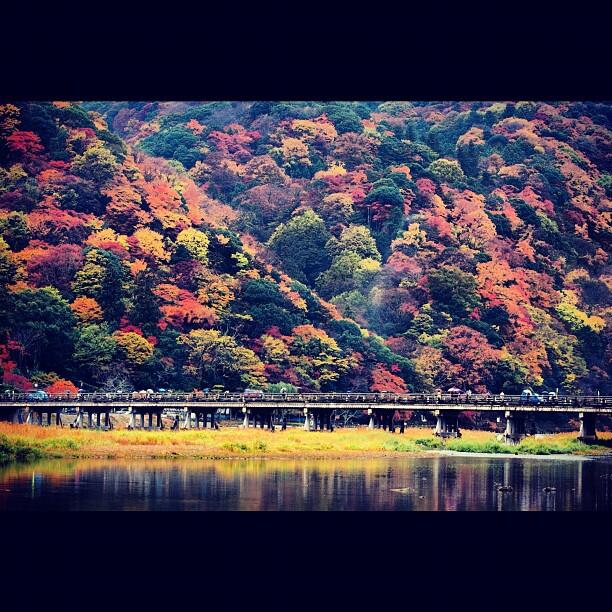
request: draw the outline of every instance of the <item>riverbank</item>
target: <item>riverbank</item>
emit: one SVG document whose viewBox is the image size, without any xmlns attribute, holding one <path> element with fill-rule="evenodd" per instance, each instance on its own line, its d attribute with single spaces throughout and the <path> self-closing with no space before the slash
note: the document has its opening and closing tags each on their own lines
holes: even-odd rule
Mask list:
<svg viewBox="0 0 612 612">
<path fill-rule="evenodd" d="M 598 445 L 584 445 L 577 441 L 575 432 L 548 435 L 543 437 L 528 437 L 518 446 L 508 446 L 496 440 L 496 433 L 482 431 L 464 430 L 460 439 L 442 440 L 433 436 L 430 429 L 410 428 L 402 435 L 367 428 L 339 429 L 333 432 L 306 432 L 298 428 L 272 432 L 223 426 L 220 430 L 153 431 L 135 431 L 121 430 L 103 431 L 0 423 L 0 462 L 27 461 L 43 458 L 192 458 L 196 459 L 257 458 L 352 458 L 385 457 L 401 454 L 418 454 L 434 451 L 452 451 L 469 453 L 546 455 L 557 454 L 596 455 L 612 455 L 612 433 L 601 433 Z"/>
</svg>

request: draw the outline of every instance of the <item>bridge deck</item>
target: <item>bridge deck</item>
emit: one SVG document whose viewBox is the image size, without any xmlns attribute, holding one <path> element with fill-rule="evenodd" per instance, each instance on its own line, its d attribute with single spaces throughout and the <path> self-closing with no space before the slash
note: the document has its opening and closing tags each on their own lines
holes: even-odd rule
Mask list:
<svg viewBox="0 0 612 612">
<path fill-rule="evenodd" d="M 241 409 L 245 407 L 290 410 L 316 409 L 329 410 L 420 410 L 427 411 L 440 410 L 489 412 L 511 410 L 523 412 L 552 412 L 565 413 L 588 412 L 603 414 L 612 414 L 612 396 L 569 396 L 547 397 L 536 400 L 518 396 L 484 395 L 479 394 L 465 395 L 347 393 L 339 394 L 264 394 L 258 397 L 234 393 L 222 394 L 189 393 L 167 394 L 113 393 L 89 393 L 77 395 L 51 395 L 37 399 L 30 394 L 5 394 L 0 397 L 0 410 L 13 410 L 27 407 L 34 410 L 73 408 L 104 410 L 132 408 L 139 411 L 188 408 L 194 411 L 201 411 L 228 408 Z"/>
</svg>

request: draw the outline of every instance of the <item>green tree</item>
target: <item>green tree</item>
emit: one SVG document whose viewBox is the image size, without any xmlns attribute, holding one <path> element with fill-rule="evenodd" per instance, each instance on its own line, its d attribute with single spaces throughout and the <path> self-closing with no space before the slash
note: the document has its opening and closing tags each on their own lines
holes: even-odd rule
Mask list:
<svg viewBox="0 0 612 612">
<path fill-rule="evenodd" d="M 72 351 L 75 318 L 68 302 L 63 298 L 58 290 L 52 287 L 45 287 L 41 289 L 26 289 L 17 293 L 14 299 L 14 309 L 11 333 L 14 339 L 22 345 L 25 365 L 34 369 L 57 370 L 61 367 L 65 368 Z"/>
<path fill-rule="evenodd" d="M 73 291 L 79 296 L 93 297 L 103 309 L 107 320 L 118 320 L 124 312 L 125 307 L 123 299 L 125 294 L 124 284 L 127 278 L 127 268 L 119 258 L 112 252 L 96 248 L 92 248 L 86 252 L 84 265 L 75 276 L 75 280 L 72 285 Z"/>
<path fill-rule="evenodd" d="M 427 281 L 430 294 L 436 304 L 453 316 L 460 319 L 468 315 L 481 302 L 476 292 L 477 282 L 474 276 L 452 266 L 444 266 L 429 273 Z"/>
<path fill-rule="evenodd" d="M 365 198 L 365 203 L 377 202 L 384 204 L 389 204 L 395 207 L 402 207 L 404 200 L 404 198 L 396 184 L 392 179 L 386 178 L 375 182 L 372 187 L 372 189 Z"/>
<path fill-rule="evenodd" d="M 11 315 L 14 311 L 12 294 L 8 291 L 7 286 L 13 282 L 17 268 L 11 251 L 4 238 L 0 237 L 0 331 L 7 329 L 10 324 Z"/>
<path fill-rule="evenodd" d="M 147 270 L 143 270 L 137 274 L 131 287 L 131 304 L 129 312 L 130 321 L 136 325 L 140 325 L 145 333 L 152 334 L 156 331 L 157 324 L 161 317 L 159 305 L 159 299 L 153 291 L 155 284 L 155 278 L 153 274 Z"/>
<path fill-rule="evenodd" d="M 239 346 L 234 338 L 224 335 L 216 330 L 200 330 L 192 330 L 189 334 L 180 336 L 177 341 L 187 349 L 187 362 L 185 366 L 186 372 L 191 375 L 200 388 L 221 384 L 230 389 L 236 389 L 241 386 L 260 386 L 265 383 L 264 370 L 263 364 L 252 350 Z"/>
<path fill-rule="evenodd" d="M 110 334 L 108 325 L 104 323 L 100 325 L 94 324 L 85 326 L 79 329 L 77 335 L 75 343 L 73 358 L 78 367 L 95 380 L 100 380 L 108 373 L 112 364 L 117 348 L 117 344 L 114 338 Z"/>
<path fill-rule="evenodd" d="M 373 278 L 380 268 L 379 262 L 370 258 L 363 259 L 356 253 L 352 251 L 346 251 L 335 257 L 329 269 L 321 274 L 318 278 L 316 284 L 318 290 L 322 296 L 329 299 L 335 295 L 354 290 L 364 289 Z"/>
<path fill-rule="evenodd" d="M 72 169 L 75 174 L 98 184 L 103 184 L 112 178 L 118 167 L 117 161 L 114 155 L 99 142 L 87 148 L 82 155 L 76 156 L 72 164 Z"/>
<path fill-rule="evenodd" d="M 428 166 L 428 170 L 437 181 L 453 184 L 465 180 L 465 175 L 461 167 L 457 161 L 445 159 L 439 159 L 434 161 Z"/>
<path fill-rule="evenodd" d="M 280 224 L 273 233 L 268 244 L 280 257 L 288 273 L 301 281 L 305 281 L 312 285 L 317 277 L 329 264 L 329 259 L 325 252 L 325 244 L 329 238 L 329 234 L 322 219 L 312 209 L 307 209 L 304 213 L 294 216 L 285 224 Z"/>
<path fill-rule="evenodd" d="M 16 211 L 11 211 L 4 217 L 0 217 L 0 234 L 13 251 L 17 251 L 21 250 L 28 244 L 30 237 L 26 216 L 22 212 Z"/>
<path fill-rule="evenodd" d="M 332 237 L 326 245 L 326 250 L 330 257 L 335 257 L 348 252 L 353 252 L 361 258 L 370 258 L 380 262 L 381 256 L 375 241 L 367 227 L 360 225 L 351 225 L 343 230 L 339 239 Z"/>
<path fill-rule="evenodd" d="M 345 106 L 338 105 L 330 108 L 325 112 L 334 125 L 339 134 L 342 134 L 348 132 L 355 132 L 360 133 L 363 128 L 359 115 L 353 110 Z"/>
<path fill-rule="evenodd" d="M 472 177 L 476 177 L 480 174 L 479 163 L 482 146 L 474 143 L 471 143 L 457 147 L 457 158 L 465 175 Z M 460 176 L 459 179 L 453 179 L 456 180 L 461 180 Z"/>
</svg>

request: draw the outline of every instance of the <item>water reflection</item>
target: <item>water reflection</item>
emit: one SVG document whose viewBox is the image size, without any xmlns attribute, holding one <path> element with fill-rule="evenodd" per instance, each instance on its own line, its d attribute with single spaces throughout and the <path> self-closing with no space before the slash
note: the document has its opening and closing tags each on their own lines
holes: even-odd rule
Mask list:
<svg viewBox="0 0 612 612">
<path fill-rule="evenodd" d="M 228 460 L 206 461 L 183 460 L 163 461 L 56 460 L 27 465 L 11 465 L 0 469 L 0 510 L 384 510 L 554 510 L 612 510 L 612 461 L 602 460 L 459 456 L 380 459 L 330 460 Z"/>
</svg>

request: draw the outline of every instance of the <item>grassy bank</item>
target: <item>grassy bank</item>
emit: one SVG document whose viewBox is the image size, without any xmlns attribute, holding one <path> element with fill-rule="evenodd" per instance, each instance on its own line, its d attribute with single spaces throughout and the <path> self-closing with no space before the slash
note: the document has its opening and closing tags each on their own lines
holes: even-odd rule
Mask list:
<svg viewBox="0 0 612 612">
<path fill-rule="evenodd" d="M 600 435 L 602 442 L 597 445 L 584 445 L 576 441 L 576 433 L 553 434 L 542 438 L 526 438 L 519 446 L 509 446 L 497 441 L 492 432 L 464 430 L 462 438 L 443 441 L 432 436 L 430 429 L 410 428 L 402 435 L 364 428 L 337 430 L 333 432 L 306 432 L 300 429 L 273 432 L 225 427 L 218 431 L 204 430 L 170 431 L 129 431 L 125 430 L 99 431 L 0 423 L 0 462 L 29 460 L 46 457 L 89 458 L 220 458 L 247 457 L 338 458 L 387 456 L 399 453 L 419 453 L 438 450 L 449 450 L 463 452 L 546 455 L 555 454 L 612 454 L 612 448 L 603 445 L 612 443 L 612 433 Z"/>
<path fill-rule="evenodd" d="M 10 437 L 4 434 L 0 434 L 0 465 L 5 463 L 16 462 L 27 462 L 49 456 L 37 446 L 19 437 Z"/>
</svg>

